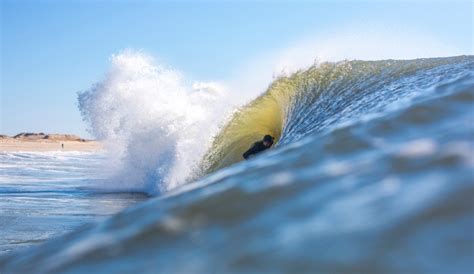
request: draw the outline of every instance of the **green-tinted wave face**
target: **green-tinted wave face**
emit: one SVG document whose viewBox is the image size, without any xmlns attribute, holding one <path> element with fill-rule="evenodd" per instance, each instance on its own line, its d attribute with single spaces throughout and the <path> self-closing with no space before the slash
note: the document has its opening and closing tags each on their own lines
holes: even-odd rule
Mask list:
<svg viewBox="0 0 474 274">
<path fill-rule="evenodd" d="M 413 90 L 423 85 L 428 85 L 432 82 L 426 78 L 438 68 L 448 64 L 459 63 L 472 60 L 470 56 L 461 57 L 422 59 L 403 61 L 395 60 L 373 61 L 345 61 L 334 63 L 323 63 L 295 73 L 289 76 L 283 76 L 275 80 L 269 87 L 266 92 L 248 104 L 236 111 L 227 124 L 215 138 L 211 147 L 205 156 L 201 164 L 201 171 L 206 174 L 243 160 L 242 155 L 255 141 L 261 140 L 264 135 L 269 134 L 275 137 L 277 146 L 292 142 L 313 133 L 322 131 L 338 124 L 360 118 L 369 113 L 375 113 L 382 108 L 395 101 L 414 95 Z M 378 97 L 384 100 L 374 100 Z"/>
<path fill-rule="evenodd" d="M 261 140 L 264 135 L 269 134 L 275 137 L 277 144 L 280 139 L 282 132 L 287 121 L 290 110 L 294 107 L 293 103 L 299 92 L 304 91 L 311 87 L 318 87 L 318 91 L 306 95 L 316 95 L 322 90 L 340 77 L 347 73 L 350 64 L 346 62 L 342 63 L 325 63 L 317 67 L 315 66 L 305 71 L 300 71 L 288 77 L 281 77 L 274 81 L 265 93 L 237 111 L 215 139 L 211 148 L 206 155 L 203 162 L 203 168 L 206 174 L 242 160 L 242 154 L 256 141 Z M 307 99 L 315 100 L 308 97 Z"/>
</svg>

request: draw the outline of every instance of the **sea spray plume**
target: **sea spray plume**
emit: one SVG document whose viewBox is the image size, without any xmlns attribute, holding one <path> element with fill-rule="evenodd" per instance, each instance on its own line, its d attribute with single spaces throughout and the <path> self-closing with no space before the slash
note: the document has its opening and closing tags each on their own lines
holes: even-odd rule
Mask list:
<svg viewBox="0 0 474 274">
<path fill-rule="evenodd" d="M 109 182 L 103 187 L 118 190 L 128 190 L 143 191 L 153 194 L 172 188 L 184 182 L 193 172 L 206 150 L 213 134 L 217 131 L 218 125 L 228 108 L 225 99 L 226 91 L 218 83 L 194 83 L 193 88 L 187 87 L 182 77 L 177 71 L 155 64 L 151 58 L 145 54 L 128 51 L 112 56 L 111 61 L 112 65 L 104 80 L 78 95 L 79 107 L 84 120 L 88 123 L 91 134 L 104 142 L 109 160 L 106 170 L 111 173 Z"/>
</svg>

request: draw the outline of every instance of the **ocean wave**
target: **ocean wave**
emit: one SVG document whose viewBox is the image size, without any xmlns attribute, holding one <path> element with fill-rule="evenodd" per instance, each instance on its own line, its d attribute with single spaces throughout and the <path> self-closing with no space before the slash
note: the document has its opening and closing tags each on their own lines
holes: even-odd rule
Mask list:
<svg viewBox="0 0 474 274">
<path fill-rule="evenodd" d="M 329 131 L 339 126 L 361 120 L 367 121 L 376 116 L 387 115 L 398 108 L 408 106 L 418 95 L 430 98 L 437 87 L 450 84 L 453 80 L 464 77 L 471 78 L 472 57 L 460 56 L 462 57 L 421 59 L 405 61 L 394 60 L 378 61 L 347 61 L 331 63 L 323 63 L 295 73 L 289 76 L 283 76 L 273 82 L 265 93 L 236 112 L 215 138 L 201 165 L 204 175 L 242 160 L 242 155 L 251 143 L 268 133 L 276 137 L 277 147 L 297 141 L 307 136 Z"/>
<path fill-rule="evenodd" d="M 293 143 L 307 136 L 329 131 L 342 125 L 382 115 L 387 115 L 398 108 L 407 106 L 420 95 L 425 97 L 434 93 L 436 87 L 447 84 L 454 79 L 471 76 L 467 67 L 472 67 L 472 57 L 468 56 L 406 60 L 324 62 L 286 76 L 281 76 L 274 80 L 265 92 L 247 104 L 240 105 L 240 101 L 231 96 L 229 90 L 216 83 L 195 83 L 189 87 L 178 72 L 155 64 L 150 57 L 139 53 L 126 52 L 112 57 L 112 67 L 104 80 L 89 90 L 79 94 L 79 105 L 84 118 L 89 123 L 92 134 L 103 141 L 108 152 L 107 171 L 110 176 L 110 183 L 103 185 L 106 189 L 142 191 L 156 195 L 243 160 L 242 153 L 254 142 L 267 133 L 277 138 L 276 148 Z"/>
<path fill-rule="evenodd" d="M 474 152 L 474 126 L 472 122 L 474 98 L 474 56 L 455 57 L 401 61 L 391 60 L 373 62 L 355 61 L 322 64 L 276 80 L 263 95 L 238 110 L 216 134 L 212 144 L 191 159 L 202 166 L 202 177 L 195 181 L 172 188 L 158 197 L 125 210 L 98 224 L 91 224 L 70 234 L 25 251 L 0 257 L 0 270 L 6 273 L 76 273 L 91 272 L 156 273 L 246 273 L 252 272 L 325 273 L 465 273 L 472 269 L 473 239 L 470 233 L 474 226 L 472 215 Z M 277 147 L 248 161 L 240 161 L 240 150 L 263 133 L 273 133 L 278 139 Z M 154 157 L 129 159 L 148 161 L 151 169 L 161 167 Z M 161 125 L 160 116 L 154 116 L 146 126 Z M 105 109 L 94 113 L 109 115 L 107 108 L 116 105 L 100 104 Z M 86 96 L 92 100 L 109 93 L 98 92 Z M 119 125 L 116 133 L 103 135 L 109 137 L 123 132 Z M 120 118 L 141 117 L 116 114 Z M 124 142 L 125 146 L 133 146 L 134 142 Z M 123 121 L 124 125 L 131 125 L 132 121 Z"/>
</svg>

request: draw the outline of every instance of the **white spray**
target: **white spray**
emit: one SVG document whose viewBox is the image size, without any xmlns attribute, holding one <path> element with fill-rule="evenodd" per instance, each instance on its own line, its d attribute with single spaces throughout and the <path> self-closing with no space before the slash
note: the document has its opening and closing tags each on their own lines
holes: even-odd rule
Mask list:
<svg viewBox="0 0 474 274">
<path fill-rule="evenodd" d="M 150 194 L 154 194 L 171 189 L 185 182 L 187 178 L 195 172 L 200 160 L 209 146 L 212 135 L 216 133 L 219 125 L 228 110 L 232 108 L 226 99 L 227 91 L 217 83 L 194 83 L 191 87 L 187 87 L 180 74 L 170 69 L 154 64 L 151 58 L 143 54 L 128 51 L 111 57 L 112 66 L 104 80 L 96 84 L 89 90 L 79 94 L 79 107 L 84 119 L 89 123 L 91 134 L 104 142 L 109 159 L 106 170 L 111 173 L 107 188 L 125 191 L 144 191 Z"/>
</svg>

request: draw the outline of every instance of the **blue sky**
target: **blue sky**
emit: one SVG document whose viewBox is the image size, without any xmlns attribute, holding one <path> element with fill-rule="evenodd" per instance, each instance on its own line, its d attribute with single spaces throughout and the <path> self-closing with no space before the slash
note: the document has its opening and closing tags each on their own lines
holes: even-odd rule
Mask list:
<svg viewBox="0 0 474 274">
<path fill-rule="evenodd" d="M 457 2 L 404 1 L 400 2 L 370 1 L 363 2 L 353 1 L 299 2 L 273 1 L 179 2 L 138 1 L 15 1 L 3 0 L 1 4 L 1 114 L 0 133 L 12 135 L 24 131 L 71 133 L 87 136 L 77 105 L 77 92 L 86 90 L 103 78 L 109 66 L 110 56 L 125 49 L 141 50 L 155 57 L 161 62 L 179 70 L 189 79 L 206 80 L 231 79 L 237 67 L 241 67 L 255 58 L 277 49 L 281 49 L 305 39 L 314 39 L 323 33 L 337 35 L 339 29 L 347 30 L 352 26 L 373 26 L 380 30 L 386 26 L 427 36 L 452 49 L 446 51 L 445 55 L 458 54 L 473 54 L 473 5 L 471 1 Z M 426 44 L 427 49 L 435 45 Z"/>
</svg>

